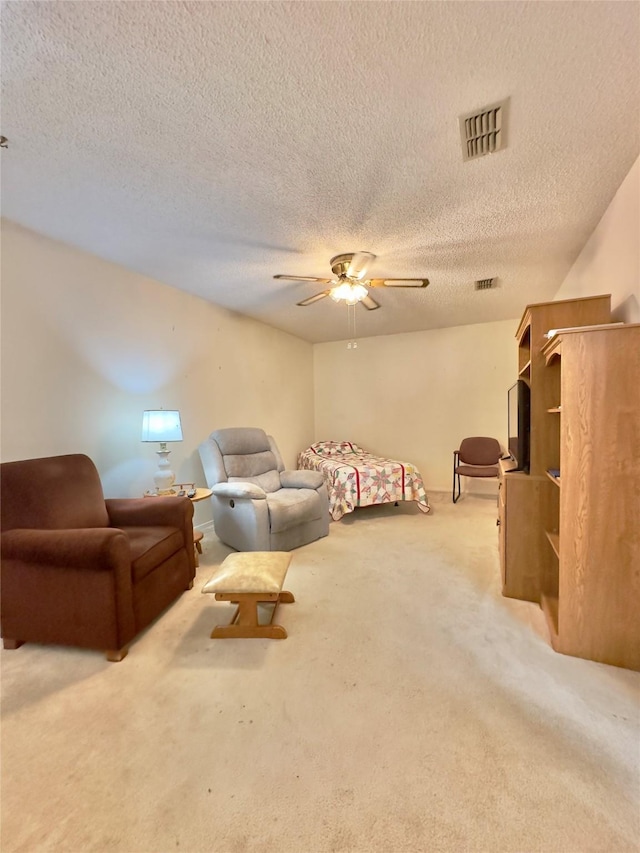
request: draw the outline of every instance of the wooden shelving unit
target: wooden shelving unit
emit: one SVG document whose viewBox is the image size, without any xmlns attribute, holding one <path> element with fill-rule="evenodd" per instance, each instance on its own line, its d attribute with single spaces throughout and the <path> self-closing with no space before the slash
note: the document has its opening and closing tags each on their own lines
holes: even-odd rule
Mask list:
<svg viewBox="0 0 640 853">
<path fill-rule="evenodd" d="M 559 459 L 549 462 L 550 452 L 558 451 L 560 424 L 557 416 L 550 417 L 548 410 L 560 406 L 560 372 L 559 361 L 562 345 L 561 336 L 555 335 L 549 339 L 545 336 L 550 330 L 571 327 L 582 327 L 610 323 L 611 317 L 609 294 L 599 296 L 529 305 L 525 310 L 516 334 L 518 346 L 518 366 L 520 378 L 524 378 L 531 388 L 531 429 L 530 474 L 543 476 L 548 468 L 559 468 Z"/>
<path fill-rule="evenodd" d="M 551 341 L 542 350 L 549 369 L 559 371 L 562 414 L 558 448 L 561 476 L 557 544 L 547 532 L 558 567 L 557 581 L 547 573 L 542 590 L 542 605 L 547 618 L 553 647 L 560 652 L 633 669 L 640 669 L 640 463 L 640 324 L 606 325 L 560 332 L 558 343 Z M 546 604 L 545 599 L 556 599 L 557 605 Z"/>
<path fill-rule="evenodd" d="M 544 337 L 549 330 L 567 326 L 608 322 L 610 315 L 610 295 L 582 299 L 543 303 L 527 306 L 516 333 L 518 348 L 518 372 L 531 388 L 531 438 L 529 474 L 509 470 L 510 464 L 501 462 L 499 495 L 502 502 L 501 518 L 499 518 L 502 586 L 503 595 L 539 603 L 545 578 L 557 571 L 557 562 L 545 535 L 545 530 L 558 530 L 559 494 L 558 481 L 551 481 L 546 468 L 560 468 L 559 445 L 561 414 L 547 411 L 560 405 L 560 381 L 559 364 L 548 369 L 542 350 L 547 343 L 553 351 L 560 345 L 559 339 Z"/>
<path fill-rule="evenodd" d="M 501 463 L 499 501 L 500 549 L 503 595 L 538 602 L 546 616 L 551 642 L 556 651 L 605 663 L 640 670 L 640 344 L 640 324 L 611 324 L 609 295 L 527 306 L 518 329 L 518 371 L 531 388 L 530 475 L 509 470 L 508 464 Z M 559 478 L 548 473 L 559 469 Z M 547 338 L 550 329 L 560 330 Z"/>
</svg>

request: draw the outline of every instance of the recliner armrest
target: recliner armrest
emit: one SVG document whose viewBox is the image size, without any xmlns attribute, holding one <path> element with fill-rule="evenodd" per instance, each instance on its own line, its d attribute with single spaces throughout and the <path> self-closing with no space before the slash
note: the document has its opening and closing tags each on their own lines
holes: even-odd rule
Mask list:
<svg viewBox="0 0 640 853">
<path fill-rule="evenodd" d="M 192 519 L 194 512 L 192 501 L 185 497 L 159 496 L 150 498 L 124 498 L 106 499 L 105 503 L 111 524 L 115 527 L 124 526 L 169 526 L 181 528 Z"/>
<path fill-rule="evenodd" d="M 60 566 L 102 571 L 110 571 L 123 564 L 130 565 L 130 549 L 127 537 L 121 530 L 114 528 L 82 528 L 84 529 L 58 530 L 16 529 L 2 533 L 0 540 L 3 560 L 15 560 L 52 566 Z"/>
<path fill-rule="evenodd" d="M 265 500 L 267 495 L 265 491 L 260 487 L 252 483 L 246 482 L 238 481 L 230 483 L 229 482 L 216 484 L 212 488 L 213 495 L 220 497 L 240 499 Z"/>
<path fill-rule="evenodd" d="M 323 485 L 324 481 L 324 477 L 320 472 L 309 470 L 285 470 L 280 472 L 280 479 L 283 488 L 301 488 L 316 489 Z"/>
</svg>

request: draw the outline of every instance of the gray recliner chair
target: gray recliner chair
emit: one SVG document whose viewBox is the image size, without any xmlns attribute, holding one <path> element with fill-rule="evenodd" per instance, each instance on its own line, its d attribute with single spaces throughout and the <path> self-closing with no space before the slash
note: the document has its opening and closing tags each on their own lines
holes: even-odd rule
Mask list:
<svg viewBox="0 0 640 853">
<path fill-rule="evenodd" d="M 286 470 L 274 439 L 259 428 L 229 428 L 215 431 L 198 447 L 208 487 L 212 489 L 213 518 L 215 531 L 221 541 L 239 551 L 288 551 L 328 535 L 330 519 L 327 490 L 320 472 L 304 470 Z"/>
</svg>

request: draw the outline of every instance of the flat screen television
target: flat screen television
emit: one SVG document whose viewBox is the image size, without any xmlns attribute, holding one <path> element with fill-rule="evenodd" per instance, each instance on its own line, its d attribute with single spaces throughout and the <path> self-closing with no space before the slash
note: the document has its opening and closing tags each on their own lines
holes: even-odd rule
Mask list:
<svg viewBox="0 0 640 853">
<path fill-rule="evenodd" d="M 524 380 L 520 379 L 508 390 L 508 452 L 517 465 L 517 469 L 528 473 L 530 461 L 530 389 Z"/>
</svg>

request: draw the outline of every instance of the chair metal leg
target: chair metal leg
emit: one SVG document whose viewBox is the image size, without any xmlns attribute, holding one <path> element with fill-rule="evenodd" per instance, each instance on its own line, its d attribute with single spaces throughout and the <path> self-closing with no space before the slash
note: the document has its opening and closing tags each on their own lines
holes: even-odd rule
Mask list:
<svg viewBox="0 0 640 853">
<path fill-rule="evenodd" d="M 461 489 L 460 484 L 460 474 L 457 475 L 458 479 L 458 492 L 456 497 L 456 469 L 459 459 L 458 457 L 459 451 L 454 451 L 453 476 L 452 499 L 453 503 L 455 504 L 459 498 Z"/>
<path fill-rule="evenodd" d="M 453 503 L 456 504 L 459 499 L 461 495 L 461 486 L 460 475 L 454 473 L 454 484 L 453 499 Z M 457 477 L 457 495 L 456 492 L 455 484 L 456 480 L 456 475 Z"/>
</svg>

